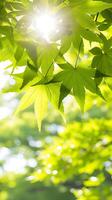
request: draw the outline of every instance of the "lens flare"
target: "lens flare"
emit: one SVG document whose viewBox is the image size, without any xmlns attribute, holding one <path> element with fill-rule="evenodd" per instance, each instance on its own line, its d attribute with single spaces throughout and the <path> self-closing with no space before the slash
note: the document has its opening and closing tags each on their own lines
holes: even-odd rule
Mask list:
<svg viewBox="0 0 112 200">
<path fill-rule="evenodd" d="M 59 33 L 60 30 L 59 29 L 60 20 L 58 18 L 55 14 L 47 10 L 48 11 L 45 11 L 41 12 L 43 11 L 38 12 L 35 16 L 34 14 L 32 25 L 34 31 L 35 30 L 39 35 L 39 36 L 48 42 L 50 42 L 55 35 Z"/>
</svg>

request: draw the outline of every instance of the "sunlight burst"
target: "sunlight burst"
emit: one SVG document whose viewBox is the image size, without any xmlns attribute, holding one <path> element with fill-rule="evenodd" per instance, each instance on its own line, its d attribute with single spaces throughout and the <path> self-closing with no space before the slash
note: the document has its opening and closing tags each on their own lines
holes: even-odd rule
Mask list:
<svg viewBox="0 0 112 200">
<path fill-rule="evenodd" d="M 48 42 L 50 42 L 52 38 L 53 37 L 60 32 L 59 28 L 59 24 L 61 20 L 59 20 L 57 16 L 55 14 L 48 10 L 44 10 L 46 11 L 41 12 L 43 11 L 40 11 L 34 16 L 33 21 L 33 25 L 32 25 L 34 30 L 39 34 L 41 38 L 42 38 Z"/>
</svg>

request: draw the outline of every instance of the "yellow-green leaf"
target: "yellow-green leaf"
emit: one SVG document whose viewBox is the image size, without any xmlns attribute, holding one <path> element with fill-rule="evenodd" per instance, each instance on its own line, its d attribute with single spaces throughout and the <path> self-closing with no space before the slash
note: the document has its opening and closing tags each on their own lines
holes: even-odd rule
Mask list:
<svg viewBox="0 0 112 200">
<path fill-rule="evenodd" d="M 37 92 L 37 86 L 30 88 L 22 98 L 18 107 L 16 111 L 16 114 L 23 110 L 24 110 L 33 104 L 36 98 Z"/>
<path fill-rule="evenodd" d="M 48 105 L 48 98 L 46 88 L 47 87 L 43 85 L 39 85 L 38 87 L 37 85 L 37 95 L 34 106 L 36 117 L 38 125 L 39 130 L 41 130 L 41 125 L 43 118 L 44 118 L 47 111 Z"/>
</svg>

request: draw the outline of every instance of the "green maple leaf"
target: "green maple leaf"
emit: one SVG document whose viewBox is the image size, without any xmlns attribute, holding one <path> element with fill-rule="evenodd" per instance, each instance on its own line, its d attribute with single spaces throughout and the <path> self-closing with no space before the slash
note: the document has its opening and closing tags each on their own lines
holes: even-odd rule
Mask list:
<svg viewBox="0 0 112 200">
<path fill-rule="evenodd" d="M 56 109 L 58 109 L 60 93 L 60 88 L 61 84 L 59 83 L 50 83 L 52 84 L 40 85 L 34 86 L 29 88 L 26 92 L 22 98 L 18 107 L 16 111 L 16 114 L 26 109 L 33 104 L 34 104 L 35 113 L 39 130 L 41 130 L 41 125 L 42 121 L 44 118 L 47 112 L 48 106 L 48 102 L 51 102 Z"/>
<path fill-rule="evenodd" d="M 69 64 L 67 63 L 59 66 L 63 69 L 65 69 L 59 73 L 55 76 L 54 81 L 58 81 L 62 82 L 62 83 L 65 87 L 66 88 L 71 91 L 72 89 L 73 94 L 75 97 L 77 101 L 80 106 L 81 110 L 84 111 L 85 97 L 85 93 L 86 89 L 93 93 L 95 93 L 101 96 L 100 90 L 99 89 L 96 84 L 94 80 L 95 71 L 91 69 L 81 68 L 74 68 Z"/>
<path fill-rule="evenodd" d="M 103 74 L 110 76 L 112 76 L 112 47 L 111 49 L 112 45 L 112 39 L 111 37 L 108 41 L 106 38 L 103 34 L 100 34 L 101 40 L 102 38 L 103 45 L 103 49 L 97 48 L 92 49 L 91 52 L 94 56 L 95 55 L 92 61 L 92 67 L 97 69 L 97 70 Z"/>
<path fill-rule="evenodd" d="M 112 55 L 107 54 L 104 54 L 100 55 L 98 57 L 98 55 L 94 57 L 92 63 L 92 67 L 97 68 L 97 70 L 101 72 L 103 74 L 110 76 L 112 76 Z"/>
<path fill-rule="evenodd" d="M 38 51 L 38 65 L 41 67 L 42 73 L 45 77 L 46 74 L 52 74 L 53 70 L 52 67 L 56 58 L 58 54 L 58 50 L 56 46 L 57 45 L 47 45 L 49 44 L 39 47 L 37 53 Z"/>
</svg>

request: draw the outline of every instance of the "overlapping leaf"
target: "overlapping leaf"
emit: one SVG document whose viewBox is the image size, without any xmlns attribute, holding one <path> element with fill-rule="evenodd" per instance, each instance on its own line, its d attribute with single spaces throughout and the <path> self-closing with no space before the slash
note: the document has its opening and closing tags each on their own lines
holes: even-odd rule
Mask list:
<svg viewBox="0 0 112 200">
<path fill-rule="evenodd" d="M 4 1 L 0 1 L 0 61 L 11 60 L 11 75 L 16 80 L 15 84 L 5 91 L 17 91 L 26 90 L 26 94 L 23 98 L 18 110 L 23 110 L 35 102 L 35 108 L 39 129 L 41 126 L 41 122 L 45 115 L 47 109 L 48 101 L 50 101 L 56 108 L 60 109 L 63 98 L 69 94 L 73 94 L 81 108 L 82 112 L 84 110 L 85 96 L 86 89 L 98 95 L 102 96 L 99 88 L 98 87 L 103 79 L 104 78 L 112 76 L 112 43 L 111 32 L 112 18 L 111 20 L 112 12 L 112 0 L 66 0 L 62 1 L 54 0 L 31 1 L 23 0 L 17 1 L 6 0 Z M 34 34 L 30 32 L 30 18 L 36 9 L 40 9 L 43 5 L 44 9 L 46 6 L 53 10 L 60 19 L 62 15 L 62 32 L 57 39 L 55 36 L 52 42 L 40 40 L 38 33 Z M 14 73 L 16 68 L 21 70 L 22 65 L 25 67 L 25 72 L 18 74 Z M 84 68 L 79 67 L 84 58 L 89 64 Z M 92 68 L 90 68 L 90 63 L 92 63 Z M 60 67 L 62 71 L 60 73 Z"/>
<path fill-rule="evenodd" d="M 46 114 L 48 107 L 48 102 L 50 101 L 56 109 L 58 109 L 60 93 L 60 88 L 61 84 L 59 83 L 54 83 L 52 84 L 42 85 L 34 86 L 28 89 L 24 96 L 23 96 L 16 112 L 17 113 L 23 110 L 24 110 L 33 104 L 34 104 L 35 112 L 38 125 L 40 131 L 41 127 L 41 123 Z"/>
</svg>

